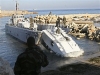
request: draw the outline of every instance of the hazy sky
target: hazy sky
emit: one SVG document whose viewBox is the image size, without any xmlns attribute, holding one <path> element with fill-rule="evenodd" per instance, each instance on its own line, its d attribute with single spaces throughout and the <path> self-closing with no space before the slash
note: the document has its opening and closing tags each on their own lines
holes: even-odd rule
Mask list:
<svg viewBox="0 0 100 75">
<path fill-rule="evenodd" d="M 100 0 L 17 0 L 19 4 L 19 9 L 25 10 L 24 9 L 26 10 L 29 9 L 29 10 L 38 9 L 100 9 Z M 0 5 L 3 11 L 4 10 L 14 10 L 15 8 L 15 4 L 16 0 L 0 0 Z"/>
</svg>

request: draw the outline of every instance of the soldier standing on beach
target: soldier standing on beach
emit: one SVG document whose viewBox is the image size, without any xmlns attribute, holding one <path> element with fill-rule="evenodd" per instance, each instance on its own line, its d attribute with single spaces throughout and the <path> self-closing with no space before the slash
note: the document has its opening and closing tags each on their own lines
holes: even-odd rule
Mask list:
<svg viewBox="0 0 100 75">
<path fill-rule="evenodd" d="M 30 28 L 34 27 L 32 15 L 30 18 Z"/>
<path fill-rule="evenodd" d="M 39 24 L 41 24 L 41 17 L 39 17 Z"/>
<path fill-rule="evenodd" d="M 47 16 L 45 19 L 45 24 L 47 24 L 48 20 Z"/>
<path fill-rule="evenodd" d="M 58 20 L 58 27 L 60 27 L 60 22 L 61 18 L 59 16 L 57 20 Z"/>
<path fill-rule="evenodd" d="M 60 27 L 60 19 L 61 21 L 60 17 L 58 17 L 56 23 L 56 27 Z"/>
<path fill-rule="evenodd" d="M 64 15 L 63 19 L 63 23 L 65 28 L 66 22 L 66 17 Z"/>
</svg>

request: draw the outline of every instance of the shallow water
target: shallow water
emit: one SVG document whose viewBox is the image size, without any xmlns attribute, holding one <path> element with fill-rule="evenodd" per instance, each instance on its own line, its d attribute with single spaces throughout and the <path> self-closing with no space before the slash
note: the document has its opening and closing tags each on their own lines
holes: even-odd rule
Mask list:
<svg viewBox="0 0 100 75">
<path fill-rule="evenodd" d="M 17 56 L 25 50 L 26 46 L 25 44 L 10 36 L 5 33 L 5 23 L 8 21 L 9 17 L 4 17 L 6 18 L 0 18 L 0 56 L 5 59 L 9 62 L 12 68 L 13 68 L 14 64 L 16 60 Z M 96 43 L 98 42 L 87 40 L 89 39 L 85 39 L 83 38 L 78 40 L 74 38 L 73 38 L 80 47 L 81 48 L 85 51 L 84 55 L 80 57 L 84 58 L 86 56 L 100 52 L 100 44 Z M 54 68 L 52 66 L 56 67 L 70 62 L 74 60 L 72 59 L 74 59 L 75 62 L 78 58 L 65 58 L 61 57 L 47 51 L 46 53 L 50 62 L 51 65 L 47 66 L 50 68 Z M 99 27 L 99 24 L 95 24 L 98 25 Z"/>
</svg>

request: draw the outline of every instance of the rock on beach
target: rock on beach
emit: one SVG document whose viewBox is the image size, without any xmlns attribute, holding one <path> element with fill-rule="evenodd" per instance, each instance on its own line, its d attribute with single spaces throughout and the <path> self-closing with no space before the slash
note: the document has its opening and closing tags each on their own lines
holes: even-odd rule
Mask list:
<svg viewBox="0 0 100 75">
<path fill-rule="evenodd" d="M 14 75 L 12 68 L 11 68 L 9 63 L 5 60 L 0 57 L 0 75 Z"/>
</svg>

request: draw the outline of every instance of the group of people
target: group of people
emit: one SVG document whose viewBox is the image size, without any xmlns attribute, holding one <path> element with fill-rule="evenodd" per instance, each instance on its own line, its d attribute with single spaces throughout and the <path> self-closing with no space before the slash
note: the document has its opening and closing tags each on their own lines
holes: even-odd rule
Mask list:
<svg viewBox="0 0 100 75">
<path fill-rule="evenodd" d="M 67 25 L 66 24 L 66 17 L 64 15 L 63 19 L 59 17 L 57 19 L 56 23 L 56 27 L 60 27 L 61 19 L 63 23 L 63 26 Z"/>
<path fill-rule="evenodd" d="M 63 23 L 63 27 L 64 26 L 66 25 L 66 17 L 64 15 L 63 18 L 58 17 L 56 21 L 56 27 L 60 27 L 61 19 Z M 30 17 L 30 25 L 33 25 L 33 22 L 35 22 L 35 19 L 34 21 L 32 17 Z M 49 24 L 49 20 L 46 16 L 45 20 L 45 24 Z M 41 24 L 41 18 L 39 18 L 39 24 Z M 48 14 L 51 15 L 51 12 Z M 36 22 L 36 23 L 37 23 L 38 22 Z"/>
</svg>

